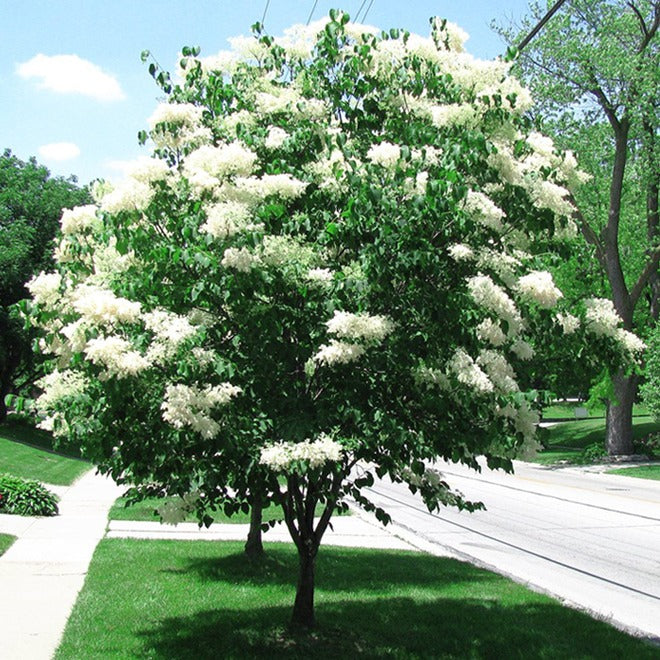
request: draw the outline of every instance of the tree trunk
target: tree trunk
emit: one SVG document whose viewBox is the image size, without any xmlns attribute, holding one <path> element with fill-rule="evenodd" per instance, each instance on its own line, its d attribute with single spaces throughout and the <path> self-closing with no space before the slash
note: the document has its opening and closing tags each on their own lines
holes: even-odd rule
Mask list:
<svg viewBox="0 0 660 660">
<path fill-rule="evenodd" d="M 4 391 L 0 388 L 0 423 L 4 422 L 7 417 L 7 407 L 5 401 L 5 395 Z"/>
<path fill-rule="evenodd" d="M 615 401 L 611 402 L 607 411 L 606 448 L 609 456 L 629 455 L 633 453 L 633 435 L 632 412 L 634 400 L 637 389 L 637 376 L 625 376 L 621 371 L 612 377 Z"/>
<path fill-rule="evenodd" d="M 295 628 L 304 628 L 308 629 L 313 628 L 315 624 L 314 607 L 314 576 L 316 552 L 310 544 L 299 550 L 299 575 L 296 596 L 291 621 L 291 626 Z"/>
<path fill-rule="evenodd" d="M 247 556 L 254 559 L 262 557 L 264 553 L 262 538 L 262 532 L 261 528 L 262 522 L 262 515 L 263 507 L 260 499 L 256 498 L 251 502 L 250 515 L 250 528 L 244 550 Z"/>
</svg>

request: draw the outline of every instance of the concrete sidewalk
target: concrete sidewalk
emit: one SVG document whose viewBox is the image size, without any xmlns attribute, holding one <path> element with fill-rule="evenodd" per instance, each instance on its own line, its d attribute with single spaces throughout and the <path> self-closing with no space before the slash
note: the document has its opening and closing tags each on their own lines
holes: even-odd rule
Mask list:
<svg viewBox="0 0 660 660">
<path fill-rule="evenodd" d="M 51 658 L 57 647 L 68 618 L 85 578 L 91 558 L 97 544 L 106 532 L 108 509 L 125 489 L 92 470 L 84 475 L 70 487 L 53 487 L 60 496 L 60 515 L 46 518 L 26 518 L 11 515 L 0 515 L 0 532 L 14 535 L 19 538 L 0 559 L 0 657 L 4 660 L 45 660 Z"/>
<path fill-rule="evenodd" d="M 0 559 L 0 660 L 49 660 L 56 650 L 78 594 L 83 585 L 93 553 L 99 541 L 106 535 L 111 538 L 124 538 L 198 540 L 246 540 L 248 526 L 240 524 L 215 524 L 207 529 L 201 529 L 194 523 L 184 523 L 175 527 L 153 522 L 107 521 L 107 514 L 113 502 L 126 490 L 91 470 L 69 487 L 48 487 L 60 496 L 60 515 L 48 518 L 25 517 L 0 514 L 0 532 L 14 535 L 19 538 Z M 398 538 L 367 514 L 356 511 L 356 515 L 336 517 L 324 537 L 323 544 L 375 548 L 418 550 L 419 545 Z M 266 542 L 279 541 L 291 542 L 285 525 L 279 524 L 263 535 Z"/>
<path fill-rule="evenodd" d="M 176 526 L 162 525 L 156 522 L 110 521 L 106 537 L 112 538 L 166 539 L 189 540 L 245 541 L 249 528 L 248 524 L 226 524 L 214 523 L 208 528 L 199 528 L 196 523 L 181 523 Z M 365 514 L 356 512 L 355 515 L 337 516 L 332 519 L 331 525 L 323 536 L 323 545 L 328 545 L 385 549 L 416 550 L 414 546 L 391 533 L 379 523 Z M 263 538 L 264 542 L 293 542 L 286 527 L 282 522 L 264 533 Z"/>
</svg>

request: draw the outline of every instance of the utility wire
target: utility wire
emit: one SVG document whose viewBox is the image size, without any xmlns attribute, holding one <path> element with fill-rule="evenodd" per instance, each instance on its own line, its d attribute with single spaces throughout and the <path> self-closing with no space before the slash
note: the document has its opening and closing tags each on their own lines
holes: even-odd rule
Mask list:
<svg viewBox="0 0 660 660">
<path fill-rule="evenodd" d="M 359 20 L 359 16 L 362 10 L 363 9 L 367 2 L 367 0 L 363 0 L 355 16 L 355 22 L 358 22 Z"/>
<path fill-rule="evenodd" d="M 265 20 L 268 9 L 269 8 L 270 0 L 266 0 L 266 3 L 262 18 L 261 23 L 263 25 L 265 25 Z"/>
<path fill-rule="evenodd" d="M 362 22 L 365 22 L 368 14 L 371 8 L 374 3 L 374 0 L 371 0 L 362 18 Z"/>
<path fill-rule="evenodd" d="M 543 27 L 550 19 L 561 7 L 567 0 L 558 0 L 540 21 L 520 43 L 517 47 L 518 51 L 522 51 Z"/>
<path fill-rule="evenodd" d="M 306 25 L 309 25 L 311 21 L 313 15 L 315 11 L 317 6 L 318 0 L 315 0 L 311 11 L 310 12 Z"/>
</svg>

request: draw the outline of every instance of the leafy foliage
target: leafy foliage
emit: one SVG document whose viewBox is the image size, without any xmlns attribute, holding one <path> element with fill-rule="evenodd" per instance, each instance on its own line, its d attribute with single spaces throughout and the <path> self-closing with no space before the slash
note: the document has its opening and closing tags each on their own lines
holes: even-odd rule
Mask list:
<svg viewBox="0 0 660 660">
<path fill-rule="evenodd" d="M 88 193 L 76 185 L 75 178 L 50 177 L 49 171 L 33 159 L 23 162 L 6 149 L 0 159 L 0 421 L 4 420 L 6 413 L 4 400 L 7 393 L 29 380 L 30 364 L 32 360 L 31 340 L 13 306 L 28 295 L 24 285 L 28 279 L 43 269 L 51 268 L 53 264 L 53 240 L 59 225 L 62 208 L 70 208 L 83 203 L 89 199 Z M 14 384 L 17 375 L 21 382 Z"/>
<path fill-rule="evenodd" d="M 149 70 L 167 96 L 141 137 L 153 141 L 155 158 L 139 161 L 125 183 L 97 188 L 97 204 L 64 215 L 56 270 L 31 281 L 33 319 L 44 331 L 43 347 L 52 353 L 52 368 L 37 406 L 57 434 L 81 444 L 105 472 L 136 485 L 135 497 L 180 496 L 161 509 L 162 518 L 173 522 L 192 511 L 207 525 L 219 507 L 229 516 L 259 499 L 279 504 L 301 558 L 303 610 L 309 615 L 313 561 L 332 514 L 351 496 L 386 523 L 390 516 L 369 502 L 366 489 L 385 474 L 419 492 L 431 510 L 448 504 L 471 510 L 481 505 L 465 499 L 426 463 L 439 457 L 478 468 L 477 456 L 486 455 L 489 467 L 508 469 L 521 446 L 532 442 L 538 414 L 533 410 L 534 392 L 523 391 L 517 381 L 536 351 L 557 344 L 582 344 L 590 333 L 592 354 L 626 365 L 634 354 L 617 333 L 618 318 L 595 324 L 555 313 L 562 297 L 548 273 L 537 270 L 537 255 L 573 229 L 565 185 L 576 185 L 580 173 L 525 118 L 530 99 L 503 62 L 478 62 L 463 51 L 464 34 L 457 27 L 435 19 L 429 39 L 397 30 L 382 32 L 350 23 L 346 13 L 334 11 L 321 24 L 294 27 L 278 40 L 255 28 L 255 38 L 235 42 L 235 51 L 206 60 L 194 49 L 183 50 L 179 85 L 154 64 Z"/>
<path fill-rule="evenodd" d="M 28 516 L 53 516 L 58 514 L 57 497 L 38 482 L 24 479 L 7 474 L 0 474 L 0 512 Z"/>
<path fill-rule="evenodd" d="M 656 326 L 655 330 L 648 341 L 648 348 L 645 373 L 646 377 L 646 381 L 641 389 L 643 401 L 657 421 L 660 421 L 660 326 Z"/>
<path fill-rule="evenodd" d="M 573 257 L 548 263 L 560 284 L 575 302 L 592 295 L 609 296 L 625 327 L 645 337 L 657 322 L 660 311 L 660 240 L 658 212 L 660 157 L 657 141 L 660 54 L 658 36 L 660 5 L 656 0 L 573 0 L 565 4 L 521 52 L 516 67 L 538 101 L 535 113 L 560 147 L 573 150 L 591 179 L 574 191 L 576 214 L 585 243 L 573 243 Z M 611 454 L 632 453 L 631 408 L 636 397 L 638 375 L 609 366 L 614 396 L 609 400 L 607 446 Z M 559 380 L 575 392 L 584 391 L 598 373 L 597 366 L 581 363 L 573 376 L 568 372 Z M 520 30 L 502 30 L 510 43 L 515 45 L 547 11 L 545 3 L 534 3 Z"/>
</svg>

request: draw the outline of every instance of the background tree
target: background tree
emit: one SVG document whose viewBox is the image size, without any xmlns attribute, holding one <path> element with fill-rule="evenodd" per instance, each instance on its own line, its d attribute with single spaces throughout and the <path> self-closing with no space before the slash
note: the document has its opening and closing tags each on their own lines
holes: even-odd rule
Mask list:
<svg viewBox="0 0 660 660">
<path fill-rule="evenodd" d="M 645 335 L 658 318 L 660 286 L 658 278 L 658 180 L 660 169 L 657 146 L 659 77 L 658 42 L 657 32 L 660 21 L 660 2 L 648 0 L 568 0 L 521 53 L 516 67 L 539 103 L 535 111 L 561 148 L 574 150 L 578 154 L 581 168 L 593 177 L 575 193 L 576 212 L 582 234 L 605 278 L 605 294 L 610 298 L 626 329 Z M 612 368 L 610 372 L 613 395 L 608 405 L 606 443 L 609 454 L 632 454 L 632 407 L 637 392 L 638 374 Z M 515 46 L 544 13 L 545 7 L 538 3 L 532 5 L 532 15 L 518 30 L 504 31 L 510 43 Z M 570 276 L 575 282 L 582 281 L 579 268 Z M 582 295 L 595 295 L 587 289 Z"/>
<path fill-rule="evenodd" d="M 129 177 L 114 189 L 97 188 L 98 204 L 64 212 L 56 270 L 31 280 L 32 314 L 45 333 L 43 346 L 53 357 L 37 406 L 55 432 L 82 444 L 104 472 L 135 486 L 136 493 L 180 496 L 160 509 L 163 520 L 175 522 L 191 509 L 206 523 L 220 506 L 229 514 L 256 501 L 278 504 L 298 552 L 300 569 L 292 623 L 313 626 L 314 560 L 332 515 L 350 497 L 374 511 L 363 490 L 378 474 L 409 485 L 432 510 L 443 504 L 475 508 L 426 465 L 438 457 L 480 468 L 476 458 L 485 456 L 489 467 L 508 469 L 520 446 L 533 440 L 538 414 L 531 408 L 536 394 L 521 391 L 516 379 L 538 347 L 590 339 L 592 352 L 623 365 L 639 350 L 639 340 L 621 328 L 607 301 L 592 300 L 582 309 L 584 321 L 555 309 L 562 297 L 548 273 L 536 270 L 536 250 L 547 251 L 551 237 L 572 231 L 566 187 L 580 179 L 573 160 L 554 152 L 551 141 L 530 130 L 528 93 L 508 73 L 508 63 L 477 61 L 463 51 L 464 32 L 437 20 L 428 39 L 397 30 L 385 33 L 350 23 L 347 14 L 333 11 L 328 19 L 310 26 L 295 26 L 277 40 L 257 30 L 257 38 L 235 40 L 234 51 L 203 60 L 195 49 L 183 49 L 179 85 L 154 65 L 150 69 L 169 98 L 152 115 L 148 136 L 155 145 L 155 157 L 137 163 Z"/>
<path fill-rule="evenodd" d="M 51 177 L 49 171 L 33 159 L 23 162 L 6 149 L 0 159 L 0 423 L 6 416 L 5 398 L 7 394 L 28 383 L 34 378 L 30 338 L 23 328 L 24 323 L 13 310 L 13 305 L 29 295 L 25 283 L 38 272 L 53 265 L 53 240 L 58 228 L 62 209 L 79 205 L 89 199 L 87 192 L 77 186 L 75 178 Z"/>
<path fill-rule="evenodd" d="M 660 420 L 660 326 L 656 326 L 648 341 L 648 354 L 646 368 L 646 381 L 642 388 L 643 401 L 656 420 Z"/>
</svg>

